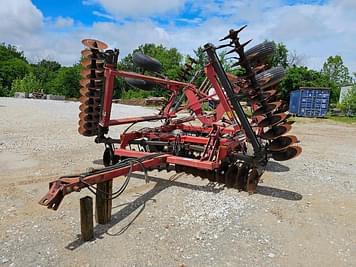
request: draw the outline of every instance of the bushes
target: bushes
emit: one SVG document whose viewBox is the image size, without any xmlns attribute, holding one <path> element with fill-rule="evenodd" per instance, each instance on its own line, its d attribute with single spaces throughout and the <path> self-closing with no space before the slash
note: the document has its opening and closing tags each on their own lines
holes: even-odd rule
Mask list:
<svg viewBox="0 0 356 267">
<path fill-rule="evenodd" d="M 42 86 L 39 80 L 37 80 L 37 79 L 33 73 L 32 72 L 30 73 L 25 75 L 24 78 L 20 79 L 18 78 L 13 81 L 11 87 L 11 93 L 9 94 L 13 95 L 16 92 L 20 92 L 31 93 L 35 91 L 37 91 L 37 92 L 42 90 Z"/>
<path fill-rule="evenodd" d="M 145 91 L 140 89 L 129 89 L 129 90 L 122 93 L 122 99 L 142 99 L 150 97 L 153 94 L 149 91 Z"/>
<path fill-rule="evenodd" d="M 58 70 L 54 78 L 47 83 L 46 86 L 45 91 L 52 94 L 56 94 L 63 95 L 70 98 L 77 97 L 81 96 L 80 95 L 79 91 L 80 85 L 79 80 L 80 82 L 80 72 L 81 66 L 79 65 L 75 65 L 72 67 L 63 67 Z"/>
<path fill-rule="evenodd" d="M 8 88 L 4 87 L 1 82 L 1 79 L 0 82 L 0 97 L 4 97 L 9 95 L 9 91 Z"/>
</svg>

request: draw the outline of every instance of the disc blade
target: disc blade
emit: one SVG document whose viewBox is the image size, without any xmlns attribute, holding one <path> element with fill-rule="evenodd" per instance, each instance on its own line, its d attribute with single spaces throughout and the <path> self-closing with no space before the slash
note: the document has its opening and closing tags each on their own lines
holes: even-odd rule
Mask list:
<svg viewBox="0 0 356 267">
<path fill-rule="evenodd" d="M 90 69 L 102 69 L 104 64 L 103 61 L 99 60 L 95 60 L 88 58 L 86 58 L 81 61 L 81 65 L 85 68 Z"/>
<path fill-rule="evenodd" d="M 102 87 L 103 83 L 103 81 L 101 80 L 85 78 L 80 80 L 80 84 L 83 88 L 84 87 L 91 89 L 98 89 Z"/>
<path fill-rule="evenodd" d="M 96 113 L 100 112 L 100 105 L 91 105 L 81 104 L 79 107 L 80 111 L 87 113 Z"/>
<path fill-rule="evenodd" d="M 84 112 L 80 112 L 79 115 L 79 119 L 85 121 L 90 121 L 94 122 L 96 121 L 98 122 L 100 118 L 100 115 L 96 113 L 94 114 L 89 114 Z"/>
<path fill-rule="evenodd" d="M 276 111 L 276 113 L 283 113 L 288 111 L 289 109 L 289 105 L 286 101 L 282 100 L 281 99 L 281 104 Z"/>
<path fill-rule="evenodd" d="M 250 103 L 257 103 L 257 104 L 267 100 L 273 96 L 277 93 L 277 90 L 269 90 L 271 91 L 266 91 L 261 94 L 253 96 L 250 101 L 252 102 Z"/>
<path fill-rule="evenodd" d="M 95 73 L 97 78 L 103 78 L 104 76 L 104 70 L 99 69 L 101 70 L 97 69 L 96 68 Z"/>
<path fill-rule="evenodd" d="M 89 137 L 91 136 L 95 136 L 97 133 L 97 129 L 89 130 L 86 129 L 82 127 L 80 127 L 79 126 L 78 131 L 81 135 Z"/>
<path fill-rule="evenodd" d="M 256 168 L 253 168 L 248 175 L 246 187 L 247 192 L 250 194 L 252 194 L 256 192 L 256 190 L 260 175 L 259 174 Z"/>
<path fill-rule="evenodd" d="M 81 76 L 85 79 L 90 79 L 101 80 L 104 76 L 104 72 L 103 70 L 89 69 L 82 69 L 80 73 Z"/>
<path fill-rule="evenodd" d="M 83 128 L 81 129 L 91 130 L 95 130 L 97 128 L 98 124 L 97 122 L 90 122 L 90 121 L 88 122 L 83 120 L 79 120 L 78 125 L 79 123 L 79 127 Z"/>
<path fill-rule="evenodd" d="M 86 58 L 81 61 L 81 65 L 85 68 L 91 68 L 92 66 L 92 60 L 88 58 Z"/>
<path fill-rule="evenodd" d="M 81 86 L 80 91 L 81 96 L 92 97 L 100 97 L 100 90 L 98 89 L 90 89 L 83 87 L 82 88 Z"/>
<path fill-rule="evenodd" d="M 89 115 L 91 114 L 87 114 L 87 116 L 84 116 L 84 118 L 80 120 L 84 123 L 79 123 L 79 125 L 84 125 L 84 124 L 88 125 L 83 128 L 85 128 L 92 129 L 97 127 L 95 126 L 97 126 L 99 122 L 99 118 L 97 116 L 93 117 Z"/>
<path fill-rule="evenodd" d="M 285 123 L 291 125 L 295 123 L 297 121 L 288 121 Z"/>
<path fill-rule="evenodd" d="M 287 123 L 283 124 L 274 126 L 266 132 L 260 135 L 261 138 L 263 139 L 272 140 L 276 138 L 285 134 L 291 130 L 291 125 Z"/>
<path fill-rule="evenodd" d="M 261 79 L 260 79 L 259 83 L 258 81 L 260 87 L 264 87 L 264 85 L 268 84 L 271 80 L 273 78 L 269 77 L 265 77 Z"/>
<path fill-rule="evenodd" d="M 276 101 L 278 102 L 273 102 L 266 104 L 254 111 L 253 116 L 265 115 L 272 112 L 278 108 L 282 103 L 281 101 Z"/>
<path fill-rule="evenodd" d="M 281 151 L 286 149 L 290 146 L 294 144 L 298 141 L 296 136 L 292 135 L 289 135 L 285 136 L 281 136 L 273 140 L 268 149 L 271 151 L 275 152 L 276 151 Z"/>
<path fill-rule="evenodd" d="M 247 97 L 252 98 L 256 97 L 258 96 L 258 92 L 257 92 L 252 88 L 248 87 L 244 88 L 242 86 L 241 90 Z"/>
<path fill-rule="evenodd" d="M 85 49 L 81 51 L 81 55 L 82 55 L 84 59 L 97 60 L 102 60 L 104 59 L 102 53 L 101 55 L 98 51 L 87 49 Z"/>
<path fill-rule="evenodd" d="M 237 177 L 236 179 L 236 183 L 235 188 L 236 186 L 238 190 L 244 190 L 246 189 L 246 185 L 248 176 L 249 168 L 247 165 L 243 164 L 238 169 Z"/>
<path fill-rule="evenodd" d="M 87 105 L 99 105 L 101 101 L 99 97 L 93 97 L 81 96 L 79 99 L 80 103 Z"/>
<path fill-rule="evenodd" d="M 96 78 L 95 69 L 83 69 L 80 71 L 80 75 L 84 78 L 89 78 L 94 79 Z"/>
<path fill-rule="evenodd" d="M 224 182 L 227 188 L 229 188 L 233 187 L 236 182 L 235 180 L 236 180 L 237 175 L 238 171 L 238 167 L 235 165 L 233 165 L 229 167 L 225 174 L 225 180 Z"/>
<path fill-rule="evenodd" d="M 263 71 L 265 69 L 266 65 L 264 64 L 260 64 L 262 65 L 256 66 L 253 68 L 253 72 L 257 73 Z"/>
<path fill-rule="evenodd" d="M 298 146 L 291 146 L 286 149 L 286 150 L 275 152 L 272 153 L 272 158 L 277 161 L 284 161 L 289 160 L 293 158 L 298 156 L 302 151 L 302 148 Z"/>
<path fill-rule="evenodd" d="M 108 46 L 107 44 L 101 41 L 94 39 L 84 39 L 81 41 L 83 45 L 91 49 L 100 50 L 106 49 Z"/>
<path fill-rule="evenodd" d="M 258 123 L 258 127 L 271 127 L 278 124 L 279 123 L 285 120 L 290 116 L 284 113 L 278 113 L 280 114 L 275 114 L 270 117 L 266 118 L 260 122 Z"/>
</svg>

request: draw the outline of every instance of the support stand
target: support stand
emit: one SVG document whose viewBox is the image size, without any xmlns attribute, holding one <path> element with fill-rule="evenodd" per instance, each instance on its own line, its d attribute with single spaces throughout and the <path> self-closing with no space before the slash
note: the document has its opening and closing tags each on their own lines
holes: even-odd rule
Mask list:
<svg viewBox="0 0 356 267">
<path fill-rule="evenodd" d="M 88 196 L 87 196 L 80 199 L 80 211 L 81 231 L 81 237 L 84 241 L 88 241 L 94 238 L 93 217 L 93 202 L 92 197 Z"/>
<path fill-rule="evenodd" d="M 108 198 L 110 198 L 112 193 L 112 180 L 105 182 L 98 184 L 97 184 L 96 205 L 96 222 L 99 224 L 106 224 L 110 222 L 111 218 L 112 200 Z"/>
</svg>

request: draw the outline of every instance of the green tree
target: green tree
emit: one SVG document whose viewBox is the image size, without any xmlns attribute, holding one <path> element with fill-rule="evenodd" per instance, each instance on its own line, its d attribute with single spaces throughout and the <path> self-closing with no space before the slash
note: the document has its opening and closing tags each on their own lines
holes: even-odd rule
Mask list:
<svg viewBox="0 0 356 267">
<path fill-rule="evenodd" d="M 324 64 L 321 72 L 328 77 L 331 83 L 336 84 L 337 88 L 332 88 L 332 100 L 333 102 L 337 102 L 339 98 L 341 86 L 346 85 L 352 82 L 352 78 L 350 77 L 348 68 L 344 65 L 342 58 L 338 55 L 334 56 L 330 56 Z"/>
<path fill-rule="evenodd" d="M 353 86 L 353 87 L 349 89 L 347 93 L 344 97 L 342 102 L 340 106 L 341 109 L 345 114 L 349 116 L 355 114 L 356 114 L 356 86 Z"/>
<path fill-rule="evenodd" d="M 7 96 L 10 92 L 11 86 L 13 81 L 18 78 L 23 78 L 31 69 L 22 51 L 18 51 L 16 47 L 11 45 L 5 45 L 3 42 L 0 46 L 0 79 L 1 87 L 0 96 Z"/>
<path fill-rule="evenodd" d="M 2 86 L 2 83 L 0 79 L 0 97 L 4 97 L 9 95 L 9 90 L 6 88 Z"/>
<path fill-rule="evenodd" d="M 18 78 L 23 78 L 26 74 L 30 72 L 31 69 L 29 65 L 24 60 L 17 58 L 12 58 L 5 61 L 1 62 L 0 63 L 0 79 L 2 82 L 2 86 L 6 88 L 10 89 L 13 81 Z"/>
<path fill-rule="evenodd" d="M 49 81 L 53 80 L 56 76 L 57 75 L 57 71 L 61 68 L 61 66 L 58 62 L 54 61 L 44 60 L 42 60 L 36 64 L 32 65 L 33 72 L 36 77 L 42 84 L 42 86 L 45 92 L 49 91 L 48 85 L 47 87 Z"/>
<path fill-rule="evenodd" d="M 293 66 L 295 67 L 288 68 L 285 75 L 284 79 L 281 84 L 280 88 L 281 94 L 282 99 L 288 100 L 290 91 L 296 90 L 302 87 L 326 87 L 331 89 L 331 98 L 332 102 L 336 102 L 338 98 L 338 87 L 334 82 L 330 80 L 328 76 L 320 72 L 313 70 L 307 68 L 303 66 Z"/>
<path fill-rule="evenodd" d="M 199 47 L 195 50 L 193 50 L 193 51 L 195 55 L 194 59 L 195 59 L 197 63 L 196 66 L 200 69 L 204 68 L 204 67 L 208 62 L 208 57 L 206 52 L 205 52 L 203 47 Z"/>
<path fill-rule="evenodd" d="M 0 62 L 15 58 L 20 59 L 28 63 L 24 55 L 23 51 L 21 51 L 17 50 L 16 46 L 10 45 L 6 45 L 5 43 L 1 43 L 0 46 Z"/>
<path fill-rule="evenodd" d="M 193 50 L 194 54 L 194 59 L 197 63 L 195 64 L 193 68 L 194 72 L 201 71 L 199 70 L 204 70 L 204 66 L 208 63 L 208 57 L 206 52 L 205 52 L 203 47 L 199 47 L 195 50 Z M 202 75 L 196 79 L 195 84 L 195 85 L 199 87 L 205 78 L 205 75 Z"/>
<path fill-rule="evenodd" d="M 342 86 L 348 84 L 353 80 L 350 76 L 348 68 L 344 65 L 342 58 L 338 55 L 335 56 L 330 56 L 326 61 L 323 66 L 322 73 L 323 73 L 329 77 L 331 81 L 335 82 L 338 86 Z"/>
<path fill-rule="evenodd" d="M 284 44 L 282 43 L 275 43 L 274 41 L 275 45 L 275 50 L 271 59 L 271 63 L 270 61 L 271 66 L 275 67 L 276 66 L 281 66 L 285 68 L 287 68 L 289 64 L 288 61 L 288 50 Z"/>
<path fill-rule="evenodd" d="M 49 90 L 48 88 L 49 93 L 63 95 L 70 98 L 73 97 L 79 97 L 80 95 L 79 91 L 80 85 L 79 80 L 80 82 L 80 75 L 81 65 L 77 64 L 71 67 L 63 67 L 57 72 L 56 76 L 52 80 L 48 82 L 48 84 Z"/>
<path fill-rule="evenodd" d="M 35 91 L 39 91 L 43 88 L 41 88 L 41 83 L 35 76 L 31 71 L 30 73 L 25 75 L 24 78 L 20 79 L 19 78 L 14 80 L 12 83 L 11 90 L 11 94 L 13 94 L 16 92 L 22 92 L 31 93 Z"/>
</svg>

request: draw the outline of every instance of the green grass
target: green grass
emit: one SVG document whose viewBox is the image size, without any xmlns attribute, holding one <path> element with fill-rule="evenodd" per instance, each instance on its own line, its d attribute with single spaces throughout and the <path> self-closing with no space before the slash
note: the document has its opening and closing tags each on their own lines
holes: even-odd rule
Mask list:
<svg viewBox="0 0 356 267">
<path fill-rule="evenodd" d="M 327 116 L 327 119 L 329 119 L 337 122 L 349 124 L 356 124 L 356 119 L 355 115 L 354 117 L 336 116 Z"/>
</svg>

